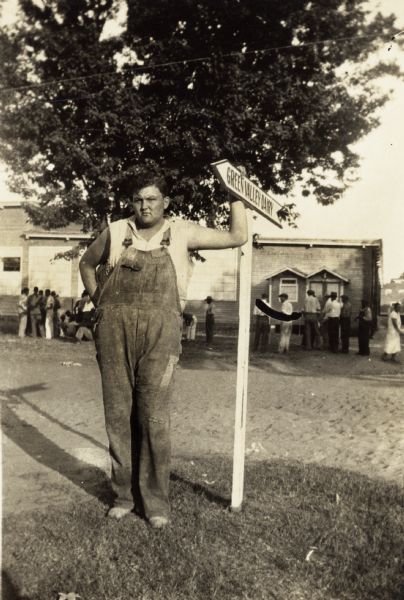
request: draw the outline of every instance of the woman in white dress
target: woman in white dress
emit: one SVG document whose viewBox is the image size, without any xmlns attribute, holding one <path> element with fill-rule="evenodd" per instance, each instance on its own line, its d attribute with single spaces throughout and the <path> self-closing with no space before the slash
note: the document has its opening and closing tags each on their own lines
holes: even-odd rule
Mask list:
<svg viewBox="0 0 404 600">
<path fill-rule="evenodd" d="M 399 302 L 395 302 L 392 306 L 390 313 L 388 316 L 387 329 L 387 333 L 385 341 L 384 352 L 382 359 L 387 361 L 390 357 L 393 362 L 399 362 L 397 356 L 400 352 L 401 348 L 400 341 L 400 334 L 403 334 L 404 332 L 401 328 L 401 323 L 400 310 L 401 306 Z"/>
</svg>

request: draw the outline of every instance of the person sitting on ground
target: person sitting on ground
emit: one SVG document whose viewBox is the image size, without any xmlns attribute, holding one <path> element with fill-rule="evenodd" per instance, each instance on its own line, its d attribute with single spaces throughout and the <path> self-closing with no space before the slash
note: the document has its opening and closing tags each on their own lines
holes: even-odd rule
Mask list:
<svg viewBox="0 0 404 600">
<path fill-rule="evenodd" d="M 64 314 L 62 314 L 60 318 L 61 324 L 61 329 L 63 332 L 64 337 L 69 338 L 75 338 L 80 324 L 75 320 L 75 316 L 68 309 Z"/>
<path fill-rule="evenodd" d="M 77 342 L 86 341 L 94 341 L 93 333 L 93 329 L 95 322 L 95 307 L 90 311 L 84 311 L 82 314 L 82 318 L 80 322 L 79 321 L 79 326 L 75 335 Z"/>
<path fill-rule="evenodd" d="M 195 315 L 191 313 L 183 313 L 183 317 L 185 328 L 185 340 L 188 341 L 195 340 L 196 336 L 197 319 L 196 315 Z"/>
<path fill-rule="evenodd" d="M 384 351 L 382 358 L 386 362 L 390 357 L 393 362 L 400 362 L 398 356 L 401 351 L 400 335 L 404 334 L 404 331 L 401 327 L 401 318 L 400 314 L 401 306 L 400 302 L 395 302 L 391 305 L 391 309 L 388 316 L 387 327 L 387 331 L 385 340 Z"/>
</svg>

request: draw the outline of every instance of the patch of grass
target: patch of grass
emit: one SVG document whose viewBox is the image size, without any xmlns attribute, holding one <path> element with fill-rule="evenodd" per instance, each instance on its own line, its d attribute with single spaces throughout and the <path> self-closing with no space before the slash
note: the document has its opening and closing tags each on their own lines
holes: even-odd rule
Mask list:
<svg viewBox="0 0 404 600">
<path fill-rule="evenodd" d="M 58 592 L 76 592 L 84 600 L 205 600 L 209 599 L 286 600 L 402 600 L 404 592 L 402 584 L 404 525 L 404 494 L 401 488 L 349 472 L 312 465 L 279 461 L 247 463 L 243 511 L 237 514 L 228 510 L 231 488 L 231 460 L 223 457 L 206 457 L 199 460 L 178 460 L 174 466 L 171 488 L 172 506 L 172 523 L 167 529 L 159 532 L 151 530 L 146 523 L 134 516 L 120 522 L 112 522 L 105 518 L 105 505 L 92 497 L 44 512 L 36 512 L 8 518 L 4 524 L 3 567 L 17 592 L 15 597 L 33 600 L 49 600 L 58 597 Z"/>
</svg>

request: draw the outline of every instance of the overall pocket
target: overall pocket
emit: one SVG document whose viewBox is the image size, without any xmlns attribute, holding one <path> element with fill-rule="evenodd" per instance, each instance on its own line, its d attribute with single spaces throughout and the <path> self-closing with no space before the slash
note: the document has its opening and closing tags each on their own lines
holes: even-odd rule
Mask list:
<svg viewBox="0 0 404 600">
<path fill-rule="evenodd" d="M 145 258 L 142 252 L 130 246 L 124 253 L 121 259 L 121 267 L 128 268 L 134 271 L 140 271 L 144 266 Z"/>
</svg>

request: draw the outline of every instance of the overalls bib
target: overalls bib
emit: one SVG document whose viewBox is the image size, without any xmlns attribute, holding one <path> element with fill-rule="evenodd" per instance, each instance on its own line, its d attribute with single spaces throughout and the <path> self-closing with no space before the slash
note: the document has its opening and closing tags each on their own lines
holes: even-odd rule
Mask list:
<svg viewBox="0 0 404 600">
<path fill-rule="evenodd" d="M 168 516 L 169 507 L 168 494 L 170 471 L 170 426 L 169 399 L 173 370 L 179 358 L 182 326 L 181 310 L 175 269 L 167 248 L 170 242 L 170 229 L 165 232 L 160 248 L 149 251 L 139 251 L 132 246 L 132 235 L 129 225 L 124 243 L 125 249 L 102 288 L 98 305 L 95 338 L 98 360 L 101 373 L 106 426 L 112 465 L 112 485 L 116 495 L 115 506 L 126 507 L 134 506 L 148 518 L 155 516 Z"/>
</svg>

